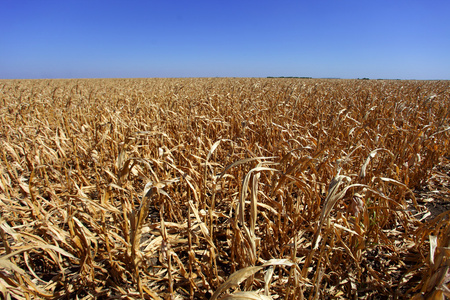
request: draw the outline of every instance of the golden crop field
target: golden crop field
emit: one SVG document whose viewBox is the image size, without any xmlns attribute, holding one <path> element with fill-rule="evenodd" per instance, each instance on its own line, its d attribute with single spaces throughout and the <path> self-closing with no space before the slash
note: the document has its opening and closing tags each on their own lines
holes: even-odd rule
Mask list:
<svg viewBox="0 0 450 300">
<path fill-rule="evenodd" d="M 450 192 L 450 81 L 410 81 L 360 80 L 191 78 L 182 79 L 0 80 L 0 289 L 3 299 L 389 299 L 443 299 L 450 296 Z"/>
</svg>

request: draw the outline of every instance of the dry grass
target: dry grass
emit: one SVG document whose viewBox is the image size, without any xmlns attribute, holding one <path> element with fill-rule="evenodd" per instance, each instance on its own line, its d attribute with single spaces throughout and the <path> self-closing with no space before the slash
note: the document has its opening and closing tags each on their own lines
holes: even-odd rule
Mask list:
<svg viewBox="0 0 450 300">
<path fill-rule="evenodd" d="M 266 299 L 389 298 L 442 299 L 450 294 L 450 211 L 444 209 L 438 215 L 428 208 L 435 199 L 442 205 L 448 205 L 450 114 L 450 82 L 268 79 L 114 79 L 110 80 L 70 80 L 0 81 L 0 210 L 0 291 L 4 299 L 70 298 L 165 299 Z"/>
</svg>

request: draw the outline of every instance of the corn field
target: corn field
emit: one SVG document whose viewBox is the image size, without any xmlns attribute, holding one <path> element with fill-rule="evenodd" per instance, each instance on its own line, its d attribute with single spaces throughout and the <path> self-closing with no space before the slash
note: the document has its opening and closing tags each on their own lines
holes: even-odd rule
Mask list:
<svg viewBox="0 0 450 300">
<path fill-rule="evenodd" d="M 176 79 L 0 80 L 0 291 L 3 299 L 380 299 L 450 299 L 450 82 L 444 81 L 334 80 L 264 78 L 188 78 Z"/>
</svg>

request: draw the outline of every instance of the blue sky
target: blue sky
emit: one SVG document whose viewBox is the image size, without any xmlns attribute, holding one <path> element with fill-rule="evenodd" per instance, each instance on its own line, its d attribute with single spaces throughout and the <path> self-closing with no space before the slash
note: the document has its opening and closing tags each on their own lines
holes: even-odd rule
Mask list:
<svg viewBox="0 0 450 300">
<path fill-rule="evenodd" d="M 378 0 L 256 1 L 250 0 L 230 1 L 173 1 L 59 0 L 0 0 L 0 79 L 24 78 L 197 77 L 242 77 L 297 76 L 355 78 L 450 79 L 450 0 Z"/>
</svg>

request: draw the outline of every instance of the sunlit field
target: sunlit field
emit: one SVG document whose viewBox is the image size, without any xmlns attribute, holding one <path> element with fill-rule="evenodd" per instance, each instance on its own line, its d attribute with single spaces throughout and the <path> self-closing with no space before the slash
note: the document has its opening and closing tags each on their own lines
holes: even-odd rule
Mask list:
<svg viewBox="0 0 450 300">
<path fill-rule="evenodd" d="M 443 299 L 450 296 L 450 81 L 333 80 L 272 78 L 257 79 L 193 78 L 180 79 L 0 80 L 0 291 L 5 299 L 408 299 Z"/>
</svg>

